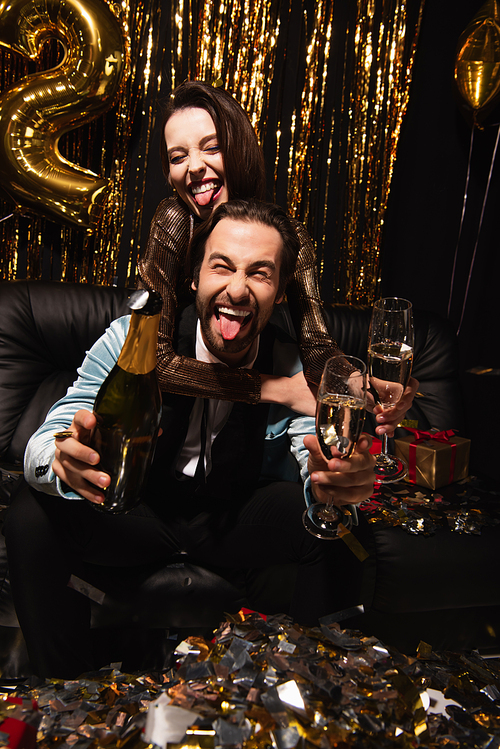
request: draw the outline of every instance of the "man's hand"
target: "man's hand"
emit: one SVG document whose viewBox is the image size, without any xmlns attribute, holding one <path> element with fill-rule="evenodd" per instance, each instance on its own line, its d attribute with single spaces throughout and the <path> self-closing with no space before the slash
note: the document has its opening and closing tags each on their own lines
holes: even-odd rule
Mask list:
<svg viewBox="0 0 500 749">
<path fill-rule="evenodd" d="M 392 437 L 395 429 L 398 425 L 405 417 L 406 413 L 411 406 L 415 395 L 418 389 L 419 383 L 413 376 L 409 381 L 408 385 L 399 401 L 393 406 L 386 408 L 380 405 L 374 405 L 373 409 L 369 408 L 376 416 L 377 425 L 376 430 L 377 435 L 382 436 L 385 432 L 388 437 Z M 373 403 L 372 396 L 367 396 Z"/>
<path fill-rule="evenodd" d="M 88 446 L 91 434 L 96 425 L 96 418 L 91 412 L 84 410 L 79 410 L 75 415 L 68 431 L 72 433 L 72 437 L 56 438 L 56 444 L 55 459 L 52 465 L 54 471 L 61 481 L 83 497 L 93 503 L 102 503 L 105 494 L 100 493 L 98 487 L 106 488 L 111 480 L 109 475 L 94 468 L 99 462 L 100 458 L 98 454 Z"/>
<path fill-rule="evenodd" d="M 318 502 L 327 503 L 333 496 L 333 504 L 339 506 L 346 504 L 357 504 L 367 499 L 372 495 L 375 476 L 374 471 L 375 457 L 368 453 L 372 443 L 371 437 L 365 434 L 361 436 L 351 457 L 347 459 L 335 457 L 327 461 L 321 450 L 316 436 L 311 434 L 304 437 L 304 445 L 309 451 L 308 468 L 311 480 L 312 493 Z"/>
</svg>

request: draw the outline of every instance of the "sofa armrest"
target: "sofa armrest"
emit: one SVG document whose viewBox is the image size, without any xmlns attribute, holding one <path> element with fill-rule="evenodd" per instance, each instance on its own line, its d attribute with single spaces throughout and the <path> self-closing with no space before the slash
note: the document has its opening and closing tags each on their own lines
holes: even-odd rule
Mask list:
<svg viewBox="0 0 500 749">
<path fill-rule="evenodd" d="M 130 290 L 85 284 L 35 281 L 0 282 L 0 458 L 12 471 L 21 468 L 26 442 L 43 421 L 49 409 L 66 391 L 76 378 L 76 372 L 89 348 L 102 333 L 113 319 L 127 313 L 126 301 Z"/>
</svg>

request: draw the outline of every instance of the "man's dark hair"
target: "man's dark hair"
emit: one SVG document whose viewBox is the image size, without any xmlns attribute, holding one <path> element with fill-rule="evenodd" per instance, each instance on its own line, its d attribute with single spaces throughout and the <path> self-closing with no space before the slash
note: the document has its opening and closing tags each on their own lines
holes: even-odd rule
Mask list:
<svg viewBox="0 0 500 749">
<path fill-rule="evenodd" d="M 172 115 L 184 109 L 199 108 L 207 111 L 213 120 L 223 160 L 226 185 L 230 199 L 247 199 L 252 198 L 265 199 L 265 170 L 263 154 L 254 130 L 246 113 L 237 101 L 221 87 L 217 87 L 198 81 L 185 81 L 175 88 L 164 105 L 161 124 L 160 155 L 165 176 L 169 176 L 169 162 L 164 133 L 165 125 Z"/>
<path fill-rule="evenodd" d="M 294 273 L 300 246 L 297 234 L 289 218 L 280 206 L 255 200 L 233 200 L 222 204 L 216 208 L 208 219 L 195 230 L 189 246 L 186 261 L 186 274 L 198 284 L 199 275 L 204 256 L 206 243 L 210 235 L 219 222 L 224 219 L 260 224 L 271 227 L 277 230 L 281 237 L 282 243 L 278 296 L 283 294 L 287 284 Z"/>
</svg>

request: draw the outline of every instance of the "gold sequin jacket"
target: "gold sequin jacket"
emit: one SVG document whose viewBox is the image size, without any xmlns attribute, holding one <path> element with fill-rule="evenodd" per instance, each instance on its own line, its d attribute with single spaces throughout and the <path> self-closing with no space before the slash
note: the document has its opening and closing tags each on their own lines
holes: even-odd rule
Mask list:
<svg viewBox="0 0 500 749">
<path fill-rule="evenodd" d="M 146 249 L 138 264 L 141 287 L 159 292 L 164 300 L 158 340 L 158 355 L 157 370 L 161 389 L 181 395 L 259 403 L 261 382 L 259 372 L 204 363 L 176 354 L 173 347 L 175 319 L 180 303 L 187 295 L 188 282 L 185 276 L 184 265 L 188 246 L 194 227 L 194 217 L 180 199 L 173 197 L 162 200 L 154 216 Z M 340 351 L 330 335 L 325 322 L 318 288 L 315 250 L 309 235 L 301 223 L 291 219 L 300 241 L 300 250 L 295 273 L 287 288 L 287 299 L 294 324 L 299 336 L 299 344 L 307 380 L 318 383 L 326 360 Z"/>
</svg>

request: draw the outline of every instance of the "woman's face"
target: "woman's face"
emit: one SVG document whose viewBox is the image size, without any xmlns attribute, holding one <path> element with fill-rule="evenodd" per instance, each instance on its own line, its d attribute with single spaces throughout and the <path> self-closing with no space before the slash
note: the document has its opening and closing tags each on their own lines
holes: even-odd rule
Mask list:
<svg viewBox="0 0 500 749">
<path fill-rule="evenodd" d="M 208 218 L 215 206 L 228 201 L 228 192 L 225 182 L 224 165 L 213 120 L 206 110 L 199 108 L 187 108 L 174 113 L 166 123 L 164 131 L 169 163 L 169 181 L 193 213 L 203 219 Z"/>
</svg>

